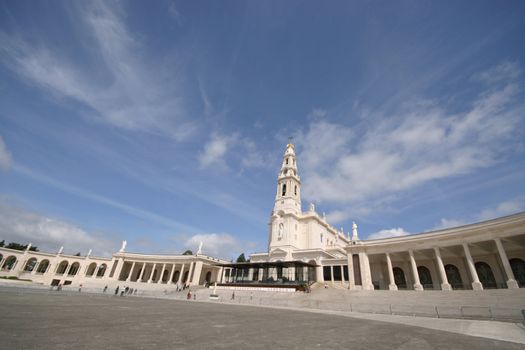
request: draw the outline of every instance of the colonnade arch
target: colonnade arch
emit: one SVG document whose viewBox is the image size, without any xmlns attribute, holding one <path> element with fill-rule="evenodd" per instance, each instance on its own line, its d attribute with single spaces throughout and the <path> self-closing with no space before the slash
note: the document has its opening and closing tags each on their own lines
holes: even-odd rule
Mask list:
<svg viewBox="0 0 525 350">
<path fill-rule="evenodd" d="M 401 289 L 405 289 L 407 288 L 407 284 L 405 274 L 403 270 L 399 267 L 394 267 L 393 270 L 394 280 L 397 287 Z"/>
<path fill-rule="evenodd" d="M 451 264 L 448 264 L 444 266 L 447 279 L 453 290 L 454 289 L 463 289 L 464 287 L 462 279 L 459 270 L 455 265 Z"/>
<path fill-rule="evenodd" d="M 525 261 L 519 258 L 513 258 L 509 260 L 509 262 L 515 278 L 518 283 L 519 287 L 525 287 Z"/>
<path fill-rule="evenodd" d="M 5 259 L 5 261 L 2 266 L 2 269 L 9 270 L 13 269 L 17 261 L 17 260 L 16 256 L 11 255 Z"/>
<path fill-rule="evenodd" d="M 93 276 L 97 267 L 97 264 L 94 262 L 88 266 L 88 267 L 86 271 L 86 276 L 90 277 Z"/>
<path fill-rule="evenodd" d="M 60 262 L 57 268 L 56 273 L 58 274 L 62 274 L 66 273 L 67 267 L 68 269 L 69 264 L 67 260 L 62 260 L 64 261 Z"/>
<path fill-rule="evenodd" d="M 30 258 L 26 263 L 24 267 L 24 271 L 31 272 L 33 271 L 37 263 L 37 259 L 35 258 Z"/>
<path fill-rule="evenodd" d="M 101 264 L 97 272 L 96 278 L 97 277 L 103 277 L 107 269 L 107 264 L 103 263 L 104 264 Z"/>
<path fill-rule="evenodd" d="M 482 261 L 480 261 L 475 263 L 476 272 L 477 272 L 479 280 L 481 283 L 484 289 L 491 289 L 497 288 L 497 283 L 490 265 Z"/>
<path fill-rule="evenodd" d="M 43 259 L 38 265 L 36 272 L 42 274 L 46 272 L 50 264 L 50 261 L 47 259 Z"/>
<path fill-rule="evenodd" d="M 433 287 L 433 283 L 431 274 L 429 269 L 425 266 L 418 266 L 417 269 L 420 282 L 425 289 L 432 289 Z"/>
</svg>

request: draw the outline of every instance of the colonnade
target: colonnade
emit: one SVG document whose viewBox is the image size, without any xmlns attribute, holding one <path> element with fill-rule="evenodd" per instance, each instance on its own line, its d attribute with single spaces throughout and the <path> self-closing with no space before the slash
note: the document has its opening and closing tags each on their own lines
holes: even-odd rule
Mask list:
<svg viewBox="0 0 525 350">
<path fill-rule="evenodd" d="M 432 260 L 436 267 L 440 282 L 440 289 L 444 291 L 448 291 L 453 289 L 446 272 L 445 267 L 441 253 L 442 249 L 450 248 L 450 246 L 413 249 L 407 249 L 404 253 L 397 250 L 393 250 L 382 253 L 375 252 L 371 253 L 366 252 L 366 245 L 349 250 L 347 257 L 348 279 L 348 285 L 350 289 L 359 289 L 370 290 L 374 289 L 373 278 L 370 267 L 369 257 L 377 258 L 382 256 L 386 262 L 386 266 L 388 278 L 388 290 L 395 290 L 399 289 L 395 279 L 395 269 L 399 268 L 392 262 L 391 253 L 407 255 L 412 279 L 412 288 L 417 291 L 423 291 L 424 287 L 421 282 L 419 270 L 421 268 L 415 256 L 415 251 L 429 250 L 433 251 L 433 255 Z M 475 244 L 480 242 L 469 243 L 463 242 L 458 244 L 461 248 L 470 280 L 470 287 L 474 290 L 481 290 L 484 288 L 476 267 L 476 263 L 485 263 L 482 261 L 476 261 L 473 257 L 471 251 L 470 244 Z M 497 256 L 503 269 L 505 283 L 507 288 L 512 289 L 520 288 L 515 276 L 504 247 L 500 238 L 495 238 L 491 241 L 497 249 Z M 356 283 L 355 278 L 355 256 L 358 256 L 361 283 Z M 333 266 L 329 266 L 332 270 L 332 281 L 334 281 Z M 343 273 L 341 282 L 345 282 Z"/>
</svg>

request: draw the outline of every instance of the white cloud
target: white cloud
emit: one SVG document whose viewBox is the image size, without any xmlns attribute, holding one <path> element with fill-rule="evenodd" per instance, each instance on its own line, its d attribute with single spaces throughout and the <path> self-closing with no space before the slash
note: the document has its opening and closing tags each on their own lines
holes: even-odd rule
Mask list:
<svg viewBox="0 0 525 350">
<path fill-rule="evenodd" d="M 90 55 L 85 55 L 86 59 L 90 57 L 97 57 L 96 61 L 83 64 L 68 58 L 67 54 L 61 52 L 43 43 L 32 43 L 0 32 L 1 59 L 4 63 L 28 82 L 56 96 L 58 101 L 62 100 L 79 102 L 86 107 L 86 115 L 96 120 L 129 130 L 138 130 L 158 134 L 168 135 L 177 140 L 185 140 L 196 130 L 196 126 L 185 118 L 186 110 L 179 81 L 159 64 L 152 64 L 151 59 L 142 59 L 141 54 L 143 52 L 141 42 L 135 38 L 127 28 L 120 8 L 112 8 L 113 3 L 98 1 L 78 5 L 82 8 L 72 11 L 72 22 L 80 26 L 86 36 L 78 40 L 91 40 L 84 43 L 89 46 Z"/>
<path fill-rule="evenodd" d="M 8 151 L 6 146 L 1 136 L 0 137 L 0 169 L 5 170 L 9 169 L 11 166 L 12 160 L 10 152 Z"/>
<path fill-rule="evenodd" d="M 412 234 L 410 233 L 399 227 L 399 228 L 386 229 L 378 231 L 378 232 L 370 234 L 370 235 L 366 238 L 371 240 L 374 239 L 379 239 L 395 237 L 399 237 L 404 236 Z"/>
<path fill-rule="evenodd" d="M 493 208 L 489 208 L 484 210 L 477 215 L 477 220 L 481 221 L 493 219 L 495 218 L 512 214 L 525 210 L 525 201 L 518 199 L 516 200 L 511 200 L 503 202 L 499 204 Z"/>
<path fill-rule="evenodd" d="M 434 230 L 438 230 L 455 227 L 462 226 L 466 224 L 467 224 L 467 222 L 463 220 L 455 219 L 450 219 L 442 218 L 439 224 L 432 229 Z"/>
<path fill-rule="evenodd" d="M 235 135 L 229 136 L 224 136 L 217 133 L 213 133 L 210 138 L 210 139 L 204 146 L 203 150 L 199 156 L 199 160 L 201 167 L 207 167 L 213 165 L 224 165 L 224 157 L 228 151 L 231 145 L 232 145 L 236 142 L 237 138 Z"/>
<path fill-rule="evenodd" d="M 194 235 L 185 241 L 184 247 L 191 250 L 195 254 L 201 241 L 203 244 L 203 254 L 228 259 L 238 256 L 240 253 L 244 251 L 240 242 L 232 235 L 224 233 L 216 234 L 218 233 L 211 233 L 207 234 L 200 234 Z"/>
<path fill-rule="evenodd" d="M 403 111 L 372 126 L 363 132 L 359 139 L 349 127 L 326 121 L 313 121 L 297 138 L 301 148 L 300 164 L 304 178 L 303 193 L 305 199 L 317 202 L 330 202 L 348 206 L 364 203 L 412 189 L 431 181 L 469 173 L 495 164 L 500 156 L 513 151 L 519 125 L 523 121 L 524 107 L 517 99 L 518 86 L 510 82 L 498 89 L 483 91 L 467 111 L 452 114 L 432 102 L 424 101 L 403 106 Z M 349 212 L 346 207 L 341 212 Z"/>
<path fill-rule="evenodd" d="M 456 227 L 472 223 L 489 220 L 500 217 L 517 213 L 525 210 L 525 201 L 521 197 L 516 199 L 510 200 L 502 202 L 495 206 L 496 207 L 487 208 L 476 214 L 470 220 L 460 219 L 450 219 L 442 218 L 440 224 L 433 228 L 435 230 Z"/>
<path fill-rule="evenodd" d="M 115 240 L 108 239 L 106 235 L 102 236 L 101 234 L 89 233 L 74 225 L 64 221 L 55 218 L 51 218 L 10 204 L 4 199 L 0 199 L 0 239 L 4 239 L 7 242 L 17 242 L 23 244 L 31 243 L 43 251 L 50 252 L 57 251 L 60 246 L 64 246 L 66 251 L 72 254 L 79 251 L 86 254 L 89 249 L 93 249 L 93 253 L 97 255 L 109 256 L 116 251 L 118 244 Z"/>
<path fill-rule="evenodd" d="M 475 75 L 473 76 L 474 80 L 482 81 L 490 84 L 502 81 L 512 80 L 518 78 L 521 74 L 521 68 L 517 62 L 512 62 L 506 61 L 488 70 Z"/>
</svg>

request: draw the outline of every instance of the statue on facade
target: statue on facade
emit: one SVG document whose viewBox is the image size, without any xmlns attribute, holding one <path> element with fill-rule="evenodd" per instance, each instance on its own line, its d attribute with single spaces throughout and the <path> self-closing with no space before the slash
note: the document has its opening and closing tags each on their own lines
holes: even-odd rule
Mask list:
<svg viewBox="0 0 525 350">
<path fill-rule="evenodd" d="M 127 241 L 125 240 L 123 240 L 122 245 L 119 251 L 120 252 L 124 252 L 127 244 Z"/>
<path fill-rule="evenodd" d="M 91 257 L 90 256 L 92 252 L 92 249 L 89 249 L 88 254 L 87 252 L 87 257 Z"/>
<path fill-rule="evenodd" d="M 58 255 L 62 254 L 64 248 L 65 247 L 61 246 L 58 252 Z"/>
<path fill-rule="evenodd" d="M 309 211 L 311 212 L 315 212 L 315 205 L 314 203 L 310 203 L 309 206 Z"/>
<path fill-rule="evenodd" d="M 284 225 L 281 223 L 279 224 L 278 235 L 278 239 L 281 239 L 283 236 Z"/>
<path fill-rule="evenodd" d="M 26 251 L 30 251 L 31 247 L 32 247 L 32 243 L 29 243 L 26 248 Z"/>
<path fill-rule="evenodd" d="M 203 243 L 204 242 L 200 241 L 197 253 L 195 254 L 197 255 L 201 255 L 202 253 L 202 249 Z"/>
<path fill-rule="evenodd" d="M 354 222 L 352 222 L 352 239 L 353 241 L 358 240 L 359 240 L 357 229 L 357 224 Z"/>
</svg>

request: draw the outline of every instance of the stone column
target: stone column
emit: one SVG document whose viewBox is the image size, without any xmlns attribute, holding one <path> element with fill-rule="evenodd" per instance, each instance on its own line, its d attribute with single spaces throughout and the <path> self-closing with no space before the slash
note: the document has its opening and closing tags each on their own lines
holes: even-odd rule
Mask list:
<svg viewBox="0 0 525 350">
<path fill-rule="evenodd" d="M 315 267 L 316 271 L 316 281 L 321 283 L 324 282 L 323 269 L 323 268 L 320 262 L 317 262 L 318 265 Z"/>
<path fill-rule="evenodd" d="M 495 238 L 494 240 L 496 244 L 499 253 L 507 278 L 506 284 L 508 289 L 517 289 L 520 287 L 515 279 L 513 272 L 508 259 L 500 238 Z"/>
<path fill-rule="evenodd" d="M 188 277 L 186 281 L 187 284 L 190 285 L 190 283 L 192 280 L 192 275 L 195 263 L 193 262 L 191 262 L 189 268 L 188 273 Z"/>
<path fill-rule="evenodd" d="M 348 268 L 349 288 L 351 290 L 355 289 L 354 266 L 353 268 L 353 254 L 351 253 L 347 253 L 347 261 L 348 265 L 347 270 Z"/>
<path fill-rule="evenodd" d="M 159 278 L 157 282 L 157 284 L 161 284 L 162 282 L 163 276 L 164 274 L 165 264 L 166 266 L 165 262 L 162 266 L 162 268 L 160 273 Z"/>
<path fill-rule="evenodd" d="M 334 283 L 334 271 L 333 266 L 334 265 L 330 266 L 331 274 L 331 282 Z"/>
<path fill-rule="evenodd" d="M 218 283 L 222 283 L 223 274 L 224 268 L 222 267 L 220 267 L 218 271 L 217 276 L 216 282 Z"/>
<path fill-rule="evenodd" d="M 434 248 L 437 264 L 438 264 L 438 268 L 440 275 L 442 283 L 441 284 L 441 289 L 444 291 L 448 291 L 452 290 L 452 288 L 448 281 L 448 280 L 444 266 L 440 253 L 440 251 L 438 247 Z"/>
<path fill-rule="evenodd" d="M 185 264 L 182 264 L 182 265 L 179 276 L 177 283 L 180 285 L 182 283 L 182 279 L 183 277 Z"/>
<path fill-rule="evenodd" d="M 172 269 L 167 284 L 173 284 L 173 282 L 172 282 L 174 274 L 176 270 L 176 264 L 172 264 Z"/>
<path fill-rule="evenodd" d="M 148 280 L 147 283 L 152 283 L 154 273 L 157 266 L 157 265 L 155 262 L 153 266 Z"/>
<path fill-rule="evenodd" d="M 126 282 L 130 282 L 132 277 L 133 271 L 136 263 L 137 262 L 133 261 L 132 266 L 130 270 L 129 274 L 126 280 Z"/>
<path fill-rule="evenodd" d="M 124 264 L 124 258 L 121 258 L 117 260 L 117 266 L 114 277 L 115 277 L 116 280 L 119 281 L 120 275 L 121 272 Z"/>
<path fill-rule="evenodd" d="M 411 250 L 409 250 L 409 254 L 411 266 L 412 268 L 414 283 L 414 290 L 419 291 L 423 291 L 423 287 L 420 282 L 418 273 L 417 269 L 417 265 L 415 260 L 414 258 L 413 251 Z"/>
<path fill-rule="evenodd" d="M 369 259 L 367 253 L 363 252 L 359 252 L 359 257 L 361 274 L 361 278 L 362 286 L 363 290 L 374 290 L 374 287 L 372 283 L 371 273 L 370 268 Z"/>
<path fill-rule="evenodd" d="M 472 281 L 472 286 L 473 290 L 483 290 L 483 287 L 479 280 L 473 259 L 472 257 L 468 246 L 467 243 L 462 243 L 463 246 L 467 263 L 473 282 Z"/>
<path fill-rule="evenodd" d="M 345 282 L 344 271 L 344 267 L 345 266 L 341 265 L 339 267 L 341 271 L 341 281 L 344 285 L 346 281 Z"/>
<path fill-rule="evenodd" d="M 398 288 L 396 284 L 395 285 L 395 280 L 393 272 L 393 269 L 390 256 L 388 252 L 386 254 L 387 265 L 389 280 L 389 290 L 398 290 Z"/>
<path fill-rule="evenodd" d="M 202 261 L 198 261 L 194 263 L 193 276 L 191 281 L 191 285 L 199 285 L 201 273 L 202 271 L 203 262 Z"/>
<path fill-rule="evenodd" d="M 144 263 L 143 264 L 142 270 L 138 279 L 137 282 L 143 282 L 143 279 L 144 275 L 147 265 L 148 264 Z"/>
</svg>

